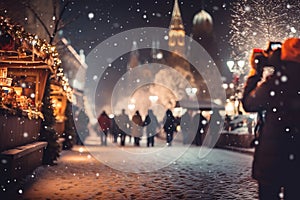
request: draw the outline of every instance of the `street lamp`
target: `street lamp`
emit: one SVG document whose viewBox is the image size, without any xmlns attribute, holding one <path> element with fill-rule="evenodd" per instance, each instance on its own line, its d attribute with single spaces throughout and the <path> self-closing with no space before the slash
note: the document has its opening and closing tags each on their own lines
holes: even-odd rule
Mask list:
<svg viewBox="0 0 300 200">
<path fill-rule="evenodd" d="M 245 65 L 245 61 L 244 60 L 240 60 L 235 63 L 235 61 L 231 60 L 230 60 L 226 62 L 227 66 L 230 71 L 230 72 L 240 75 L 242 74 L 244 69 L 243 69 Z"/>
<path fill-rule="evenodd" d="M 154 96 L 149 96 L 149 100 L 150 100 L 152 104 L 156 103 L 158 99 L 158 96 L 156 96 L 152 95 Z"/>
<path fill-rule="evenodd" d="M 128 103 L 128 108 L 131 112 L 132 111 L 135 109 L 135 104 L 131 103 L 129 105 Z"/>
<path fill-rule="evenodd" d="M 189 98 L 189 99 L 193 98 L 196 94 L 198 90 L 197 88 L 196 88 L 189 87 L 185 89 L 186 92 Z"/>
<path fill-rule="evenodd" d="M 230 60 L 228 62 L 227 60 L 227 64 L 226 62 L 228 69 L 229 67 L 230 72 L 233 72 L 234 70 L 234 65 L 235 65 L 234 61 Z"/>
</svg>

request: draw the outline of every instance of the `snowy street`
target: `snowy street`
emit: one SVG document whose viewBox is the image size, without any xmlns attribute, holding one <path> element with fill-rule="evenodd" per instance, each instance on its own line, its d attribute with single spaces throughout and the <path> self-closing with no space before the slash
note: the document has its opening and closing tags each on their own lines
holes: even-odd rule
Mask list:
<svg viewBox="0 0 300 200">
<path fill-rule="evenodd" d="M 21 199 L 111 199 L 219 199 L 257 199 L 257 186 L 255 181 L 251 177 L 251 170 L 252 156 L 226 150 L 214 149 L 203 159 L 198 158 L 199 147 L 190 147 L 178 160 L 163 168 L 150 172 L 133 173 L 116 170 L 105 165 L 100 162 L 79 146 L 75 146 L 72 151 L 63 151 L 57 165 L 49 167 L 44 166 L 37 169 L 31 184 L 26 184 L 27 186 L 19 191 Z M 97 146 L 92 148 L 108 153 L 115 150 L 113 147 L 101 147 Z M 124 149 L 140 149 L 145 152 L 151 151 L 160 147 L 149 148 L 143 147 L 133 148 L 128 146 Z M 175 145 L 167 148 L 181 149 L 180 146 Z M 156 162 L 147 160 L 147 163 Z"/>
</svg>

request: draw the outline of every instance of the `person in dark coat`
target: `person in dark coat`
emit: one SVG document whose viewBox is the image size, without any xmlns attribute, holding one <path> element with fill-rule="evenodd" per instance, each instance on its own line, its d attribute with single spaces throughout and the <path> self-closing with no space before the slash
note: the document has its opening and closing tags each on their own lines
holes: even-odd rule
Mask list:
<svg viewBox="0 0 300 200">
<path fill-rule="evenodd" d="M 100 126 L 100 133 L 101 145 L 106 146 L 107 144 L 107 136 L 111 126 L 111 121 L 109 117 L 105 111 L 104 110 L 98 118 L 98 122 Z"/>
<path fill-rule="evenodd" d="M 224 124 L 224 130 L 227 131 L 231 131 L 230 123 L 231 121 L 231 117 L 227 114 L 225 115 Z"/>
<path fill-rule="evenodd" d="M 202 115 L 202 112 L 198 112 L 193 118 L 193 126 L 195 126 L 196 130 L 195 129 L 194 137 L 193 144 L 197 145 L 198 146 L 202 145 L 202 135 L 206 134 L 205 133 L 206 128 L 208 120 Z"/>
<path fill-rule="evenodd" d="M 166 112 L 166 114 L 164 118 L 164 124 L 163 128 L 166 134 L 166 141 L 168 146 L 171 146 L 172 144 L 174 132 L 176 131 L 176 121 L 174 116 L 173 115 L 172 111 L 169 108 Z"/>
<path fill-rule="evenodd" d="M 134 138 L 134 146 L 140 146 L 140 142 L 141 138 L 143 135 L 143 121 L 141 116 L 139 112 L 140 111 L 136 111 L 133 117 L 132 118 L 132 135 Z"/>
<path fill-rule="evenodd" d="M 193 130 L 192 119 L 192 113 L 190 111 L 186 111 L 181 117 L 180 122 L 181 130 L 183 138 L 183 144 L 191 144 L 193 140 L 195 133 L 194 135 L 192 128 Z"/>
<path fill-rule="evenodd" d="M 300 86 L 299 82 L 300 68 L 300 39 L 292 38 L 287 40 L 282 44 L 282 48 L 275 51 L 269 56 L 269 60 L 275 68 L 275 72 L 271 75 L 263 82 L 259 84 L 262 78 L 262 71 L 261 66 L 252 60 L 252 67 L 246 84 L 242 101 L 245 111 L 250 112 L 256 112 L 263 113 L 264 120 L 256 144 L 252 172 L 252 177 L 258 181 L 259 189 L 259 199 L 279 199 L 279 193 L 283 193 L 285 199 L 299 199 L 299 191 L 300 187 L 298 183 L 300 176 L 300 121 L 298 117 L 300 116 Z"/>
<path fill-rule="evenodd" d="M 126 135 L 128 134 L 128 135 L 131 139 L 131 134 L 129 130 L 129 128 L 131 125 L 131 123 L 129 117 L 125 112 L 125 109 L 122 109 L 122 113 L 116 118 L 119 129 L 121 140 L 121 146 L 125 146 Z"/>
<path fill-rule="evenodd" d="M 80 109 L 80 110 L 77 117 L 75 118 L 76 128 L 76 144 L 79 145 L 83 145 L 84 142 L 86 138 L 89 134 L 88 123 L 89 125 L 89 119 L 84 109 Z M 77 115 L 77 112 L 76 113 Z"/>
<path fill-rule="evenodd" d="M 159 123 L 156 117 L 151 109 L 148 110 L 148 115 L 146 117 L 144 122 L 144 126 L 146 126 L 147 143 L 147 147 L 154 146 L 154 138 L 157 133 L 157 128 L 159 127 Z"/>
<path fill-rule="evenodd" d="M 111 124 L 110 131 L 113 137 L 113 143 L 117 143 L 118 138 L 120 135 L 120 130 L 118 124 L 117 125 L 116 120 L 114 116 L 112 119 L 111 117 Z"/>
</svg>

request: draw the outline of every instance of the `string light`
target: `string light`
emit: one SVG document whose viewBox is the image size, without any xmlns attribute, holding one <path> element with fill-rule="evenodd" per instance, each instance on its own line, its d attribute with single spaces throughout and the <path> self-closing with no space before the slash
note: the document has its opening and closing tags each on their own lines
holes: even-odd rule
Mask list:
<svg viewBox="0 0 300 200">
<path fill-rule="evenodd" d="M 58 52 L 57 51 L 56 46 L 50 44 L 44 39 L 40 39 L 37 35 L 26 32 L 22 26 L 11 23 L 10 19 L 0 16 L 0 27 L 1 34 L 9 34 L 15 41 L 19 42 L 19 48 L 28 48 L 28 49 L 32 48 L 32 56 L 36 54 L 46 63 L 51 67 L 51 71 L 54 77 L 62 87 L 66 93 L 68 100 L 72 102 L 73 91 L 67 79 L 62 72 L 62 68 L 60 67 L 61 61 L 58 56 Z"/>
</svg>

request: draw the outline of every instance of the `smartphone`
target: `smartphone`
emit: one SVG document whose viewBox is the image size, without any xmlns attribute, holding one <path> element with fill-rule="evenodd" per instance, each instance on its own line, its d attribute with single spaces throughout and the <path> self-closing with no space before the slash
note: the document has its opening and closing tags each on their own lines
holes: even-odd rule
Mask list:
<svg viewBox="0 0 300 200">
<path fill-rule="evenodd" d="M 272 51 L 273 51 L 277 49 L 281 48 L 281 43 L 279 42 L 273 42 L 275 43 L 271 43 L 270 46 Z"/>
</svg>

